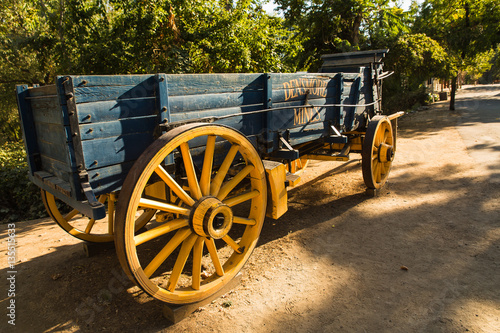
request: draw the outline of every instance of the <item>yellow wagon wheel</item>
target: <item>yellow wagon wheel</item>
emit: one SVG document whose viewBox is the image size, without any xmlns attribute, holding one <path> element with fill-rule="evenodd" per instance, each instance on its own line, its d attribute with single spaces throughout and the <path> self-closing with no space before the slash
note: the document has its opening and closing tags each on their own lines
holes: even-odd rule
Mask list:
<svg viewBox="0 0 500 333">
<path fill-rule="evenodd" d="M 394 157 L 395 149 L 395 138 L 390 119 L 385 116 L 377 115 L 369 122 L 365 137 L 362 150 L 362 170 L 364 182 L 369 189 L 379 189 L 384 185 L 388 177 Z"/>
<path fill-rule="evenodd" d="M 116 243 L 117 255 L 124 270 L 135 283 L 151 296 L 162 301 L 175 304 L 191 303 L 205 299 L 219 290 L 237 274 L 251 255 L 260 234 L 266 211 L 266 185 L 264 167 L 256 150 L 244 135 L 228 127 L 212 124 L 188 124 L 172 130 L 157 139 L 139 158 L 128 175 L 122 190 L 117 208 Z M 136 210 L 145 208 L 153 208 L 163 212 L 179 214 L 177 218 L 161 223 L 138 236 L 134 231 Z M 174 203 L 170 200 L 152 200 L 144 197 L 144 189 L 148 183 L 156 182 L 160 180 L 182 201 L 182 205 Z M 164 165 L 168 155 L 175 157 L 176 165 Z"/>
<path fill-rule="evenodd" d="M 105 194 L 99 196 L 98 201 L 104 204 L 107 203 L 108 212 L 106 218 L 99 220 L 84 218 L 78 210 L 72 209 L 67 213 L 63 214 L 56 203 L 56 199 L 51 193 L 41 190 L 42 200 L 49 215 L 58 225 L 71 235 L 79 239 L 94 243 L 110 242 L 114 240 L 114 222 L 116 195 L 115 193 Z M 155 215 L 155 210 L 148 209 L 141 212 L 140 218 L 137 221 L 136 229 L 140 229 Z"/>
<path fill-rule="evenodd" d="M 287 171 L 293 174 L 295 174 L 299 175 L 304 171 L 307 166 L 309 162 L 309 160 L 304 158 L 299 158 L 285 164 L 286 168 Z"/>
</svg>

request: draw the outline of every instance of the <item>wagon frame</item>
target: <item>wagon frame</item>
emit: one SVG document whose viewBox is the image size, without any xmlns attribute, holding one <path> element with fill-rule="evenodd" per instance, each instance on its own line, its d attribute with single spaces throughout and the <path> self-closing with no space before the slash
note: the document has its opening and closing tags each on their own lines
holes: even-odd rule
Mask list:
<svg viewBox="0 0 500 333">
<path fill-rule="evenodd" d="M 350 153 L 361 153 L 363 178 L 368 189 L 378 191 L 386 182 L 396 150 L 397 119 L 402 113 L 384 116 L 381 107 L 381 83 L 391 73 L 383 72 L 382 59 L 388 50 L 379 50 L 326 56 L 320 73 L 204 74 L 167 75 L 58 76 L 55 85 L 40 87 L 17 86 L 17 97 L 31 181 L 41 188 L 43 201 L 51 217 L 71 235 L 88 242 L 115 242 L 118 257 L 124 270 L 135 283 L 152 297 L 171 304 L 184 304 L 200 301 L 217 292 L 236 276 L 248 259 L 257 242 L 265 215 L 276 220 L 287 211 L 287 187 L 297 186 L 308 159 L 347 161 Z M 143 250 L 143 244 L 152 244 L 164 238 L 152 257 Z M 83 227 L 74 226 L 73 220 L 79 213 L 90 218 Z M 106 228 L 95 233 L 98 220 L 106 221 Z M 73 209 L 63 214 L 59 200 Z"/>
</svg>

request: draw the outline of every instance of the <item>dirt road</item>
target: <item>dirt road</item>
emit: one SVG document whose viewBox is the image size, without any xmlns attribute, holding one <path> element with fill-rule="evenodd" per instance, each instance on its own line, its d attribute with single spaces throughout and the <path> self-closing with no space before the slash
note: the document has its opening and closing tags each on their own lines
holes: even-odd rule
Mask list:
<svg viewBox="0 0 500 333">
<path fill-rule="evenodd" d="M 445 104 L 439 103 L 427 110 L 408 114 L 401 120 L 397 154 L 388 185 L 380 196 L 373 198 L 365 194 L 359 160 L 352 160 L 348 163 L 311 162 L 303 177 L 303 184 L 289 192 L 289 211 L 277 221 L 266 220 L 259 244 L 243 272 L 242 283 L 232 291 L 196 312 L 180 323 L 171 326 L 161 315 L 162 305 L 144 295 L 125 279 L 112 248 L 87 259 L 82 250 L 82 244 L 47 219 L 16 223 L 17 255 L 15 288 L 16 326 L 9 325 L 4 314 L 0 320 L 1 332 L 281 332 L 500 332 L 500 90 L 500 86 L 465 87 L 458 97 L 457 112 L 449 113 Z M 0 299 L 4 313 L 8 304 L 7 225 L 1 225 L 0 233 L 0 275 L 3 280 Z"/>
</svg>

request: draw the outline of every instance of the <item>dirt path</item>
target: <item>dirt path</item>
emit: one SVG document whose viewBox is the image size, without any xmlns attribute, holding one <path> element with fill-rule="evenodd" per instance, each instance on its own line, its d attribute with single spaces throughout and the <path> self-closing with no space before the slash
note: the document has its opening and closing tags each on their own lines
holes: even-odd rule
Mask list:
<svg viewBox="0 0 500 333">
<path fill-rule="evenodd" d="M 471 116 L 471 108 L 480 113 L 483 104 L 466 104 L 466 100 L 486 99 L 494 105 L 492 110 L 500 110 L 500 85 L 486 91 L 464 90 L 459 97 L 459 112 L 449 113 L 444 104 L 438 104 L 427 110 L 406 115 L 400 123 L 398 150 L 389 183 L 381 196 L 373 198 L 365 195 L 359 160 L 353 160 L 346 164 L 312 162 L 304 174 L 304 183 L 289 192 L 289 211 L 277 221 L 266 220 L 259 244 L 244 270 L 241 285 L 176 325 L 171 325 L 161 314 L 162 305 L 145 296 L 124 277 L 113 249 L 107 250 L 91 258 L 86 258 L 82 250 L 82 244 L 47 219 L 16 223 L 17 246 L 16 281 L 16 327 L 8 326 L 6 315 L 0 321 L 0 332 L 45 332 L 299 332 L 500 332 L 500 195 L 499 160 L 490 161 L 487 168 L 478 162 L 477 151 L 483 148 L 498 152 L 498 142 L 493 142 L 486 147 L 470 144 L 470 133 L 477 133 L 483 122 Z M 7 225 L 1 225 L 0 233 L 0 275 L 3 281 L 1 303 L 5 313 L 7 305 Z M 499 132 L 499 114 L 493 114 L 487 130 Z"/>
</svg>

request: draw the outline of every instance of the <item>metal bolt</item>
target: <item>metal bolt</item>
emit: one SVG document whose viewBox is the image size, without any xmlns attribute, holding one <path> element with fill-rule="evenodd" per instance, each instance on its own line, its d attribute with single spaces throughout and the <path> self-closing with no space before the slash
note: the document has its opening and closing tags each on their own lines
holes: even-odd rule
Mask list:
<svg viewBox="0 0 500 333">
<path fill-rule="evenodd" d="M 162 112 L 165 112 L 169 109 L 165 106 L 162 107 Z"/>
</svg>

